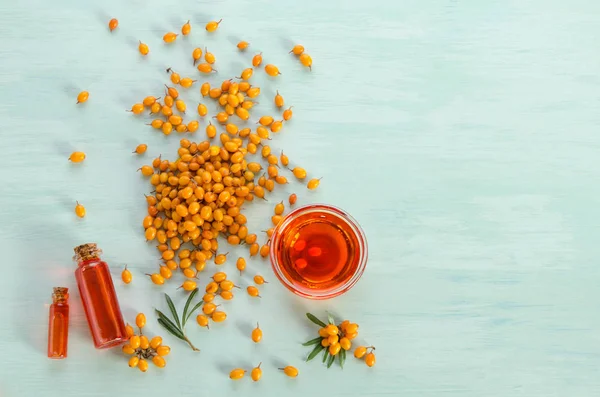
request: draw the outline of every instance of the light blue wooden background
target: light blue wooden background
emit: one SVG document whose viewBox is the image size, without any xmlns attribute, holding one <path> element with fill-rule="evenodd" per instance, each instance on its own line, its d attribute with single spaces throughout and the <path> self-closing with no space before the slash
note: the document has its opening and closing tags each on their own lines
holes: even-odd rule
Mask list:
<svg viewBox="0 0 600 397">
<path fill-rule="evenodd" d="M 599 394 L 600 347 L 598 304 L 599 135 L 600 5 L 594 1 L 314 1 L 106 1 L 102 2 L 22 0 L 0 2 L 0 152 L 4 166 L 0 204 L 2 275 L 0 279 L 0 397 L 140 395 L 225 395 L 298 396 L 309 395 L 494 396 L 591 396 Z M 47 310 L 52 286 L 74 286 L 72 247 L 93 240 L 102 247 L 116 277 L 126 263 L 136 278 L 130 286 L 116 285 L 128 322 L 141 310 L 150 316 L 148 333 L 166 334 L 151 317 L 152 307 L 164 307 L 160 291 L 168 291 L 181 303 L 184 294 L 175 291 L 176 281 L 159 290 L 142 276 L 156 268 L 157 252 L 144 242 L 140 224 L 145 211 L 143 195 L 150 187 L 134 170 L 159 153 L 172 158 L 179 137 L 163 137 L 123 110 L 149 94 L 160 95 L 166 65 L 195 77 L 189 58 L 194 45 L 207 46 L 217 55 L 218 78 L 232 77 L 245 67 L 253 51 L 263 51 L 265 60 L 279 65 L 284 75 L 277 79 L 255 78 L 265 94 L 255 115 L 272 113 L 271 98 L 277 88 L 294 107 L 295 117 L 271 143 L 323 181 L 321 190 L 311 193 L 294 183 L 267 204 L 249 204 L 247 212 L 254 230 L 265 230 L 273 203 L 293 191 L 300 193 L 300 203 L 329 202 L 350 211 L 364 227 L 370 243 L 370 261 L 363 279 L 348 295 L 327 302 L 311 302 L 294 297 L 275 281 L 266 263 L 252 260 L 249 275 L 260 272 L 273 281 L 262 289 L 263 300 L 251 300 L 243 293 L 224 305 L 229 320 L 207 332 L 190 323 L 189 336 L 203 351 L 197 355 L 173 338 L 164 336 L 173 348 L 166 370 L 131 371 L 119 351 L 96 351 L 92 345 L 76 292 L 73 296 L 69 360 L 58 362 L 45 358 Z M 360 342 L 378 346 L 378 365 L 371 369 L 350 359 L 343 371 L 301 362 L 306 351 L 298 345 L 314 332 L 303 316 L 306 310 L 321 314 L 328 309 L 361 324 Z M 249 367 L 263 361 L 264 379 L 258 384 L 228 381 L 227 372 L 235 366 Z M 166 48 L 160 40 L 164 32 L 177 29 L 189 18 L 193 26 L 192 36 Z M 299 41 L 315 59 L 312 73 L 303 70 L 287 50 Z M 274 368 L 283 363 L 295 364 L 302 374 L 295 380 L 286 379 Z M 247 333 L 256 320 L 264 330 L 265 342 L 255 347 Z M 79 167 L 65 161 L 73 149 L 86 151 L 89 159 Z M 210 36 L 202 29 L 207 20 L 225 18 L 218 33 Z M 89 217 L 81 221 L 72 214 L 75 199 L 86 205 Z M 130 152 L 141 141 L 149 144 L 149 154 L 140 160 Z M 152 54 L 141 60 L 136 51 L 138 38 L 149 44 Z M 76 94 L 84 88 L 92 94 L 86 106 L 74 106 Z M 248 54 L 240 55 L 233 44 L 242 38 L 253 44 Z M 105 24 L 113 16 L 120 20 L 120 29 L 109 35 Z M 235 276 L 233 262 L 224 265 L 239 284 L 246 285 L 249 280 Z M 197 87 L 184 97 L 197 102 Z"/>
</svg>

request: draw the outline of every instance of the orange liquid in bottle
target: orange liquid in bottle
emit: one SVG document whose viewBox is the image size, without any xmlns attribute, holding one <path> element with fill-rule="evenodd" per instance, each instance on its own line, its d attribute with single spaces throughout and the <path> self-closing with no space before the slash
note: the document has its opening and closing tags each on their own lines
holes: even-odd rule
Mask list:
<svg viewBox="0 0 600 397">
<path fill-rule="evenodd" d="M 276 235 L 273 240 L 272 252 L 281 276 L 287 281 L 283 283 L 295 292 L 313 298 L 326 297 L 330 293 L 334 296 L 350 288 L 347 284 L 358 274 L 359 278 L 366 259 L 366 243 L 360 229 L 343 215 L 331 210 L 334 207 L 314 206 L 315 208 L 308 211 L 296 210 L 285 219 L 275 231 Z"/>
<path fill-rule="evenodd" d="M 49 314 L 48 343 L 48 357 L 54 359 L 62 359 L 67 357 L 68 336 L 69 316 L 68 293 L 68 288 L 56 287 L 53 294 L 53 303 L 50 307 Z"/>
<path fill-rule="evenodd" d="M 125 326 L 111 275 L 107 264 L 98 257 L 100 252 L 94 244 L 85 244 L 75 249 L 78 260 L 78 268 L 75 272 L 76 279 L 85 312 L 93 339 L 96 348 L 107 348 L 124 343 L 127 339 Z"/>
</svg>

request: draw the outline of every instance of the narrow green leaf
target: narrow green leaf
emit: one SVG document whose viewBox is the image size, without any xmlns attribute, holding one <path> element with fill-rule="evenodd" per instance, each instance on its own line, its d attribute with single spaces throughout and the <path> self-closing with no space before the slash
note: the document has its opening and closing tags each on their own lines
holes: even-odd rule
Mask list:
<svg viewBox="0 0 600 397">
<path fill-rule="evenodd" d="M 333 355 L 329 355 L 329 357 L 327 363 L 327 368 L 330 368 L 333 363 L 335 360 L 335 356 Z"/>
<path fill-rule="evenodd" d="M 327 313 L 328 319 L 329 324 L 335 325 L 335 321 L 333 317 L 330 313 Z"/>
<path fill-rule="evenodd" d="M 325 363 L 329 355 L 328 349 L 325 349 L 325 352 L 323 356 L 322 362 Z"/>
<path fill-rule="evenodd" d="M 322 327 L 326 327 L 326 324 L 317 318 L 312 314 L 310 313 L 306 313 L 307 318 L 314 323 Z"/>
<path fill-rule="evenodd" d="M 198 288 L 195 288 L 190 294 L 188 298 L 184 307 L 184 309 L 182 317 L 182 328 L 184 327 L 187 321 L 187 312 L 190 305 L 193 299 L 198 292 Z"/>
<path fill-rule="evenodd" d="M 164 313 L 157 309 L 155 309 L 155 311 L 159 318 L 160 319 L 164 322 L 170 325 L 170 326 L 178 331 L 183 335 L 183 332 L 174 324 L 172 320 L 167 317 Z"/>
<path fill-rule="evenodd" d="M 187 315 L 186 321 L 191 317 L 196 310 L 205 302 L 201 301 L 200 301 L 191 309 Z"/>
<path fill-rule="evenodd" d="M 304 346 L 310 346 L 316 344 L 320 344 L 322 339 L 323 339 L 322 337 L 319 337 L 312 339 L 302 344 Z"/>
<path fill-rule="evenodd" d="M 346 359 L 346 351 L 347 350 L 341 349 L 339 353 L 339 363 L 341 368 L 343 369 L 344 364 Z"/>
<path fill-rule="evenodd" d="M 170 310 L 174 319 L 177 324 L 177 325 L 180 330 L 182 329 L 181 322 L 178 315 L 177 311 L 173 302 L 169 296 L 169 295 L 165 293 L 166 300 L 168 304 Z"/>
<path fill-rule="evenodd" d="M 306 360 L 307 362 L 311 360 L 319 354 L 325 347 L 320 345 L 316 345 L 315 347 L 308 356 Z"/>
<path fill-rule="evenodd" d="M 158 318 L 158 323 L 162 326 L 170 333 L 174 336 L 182 340 L 186 340 L 183 338 L 185 338 L 180 332 L 180 331 L 172 326 L 174 324 L 166 322 L 163 318 Z"/>
</svg>

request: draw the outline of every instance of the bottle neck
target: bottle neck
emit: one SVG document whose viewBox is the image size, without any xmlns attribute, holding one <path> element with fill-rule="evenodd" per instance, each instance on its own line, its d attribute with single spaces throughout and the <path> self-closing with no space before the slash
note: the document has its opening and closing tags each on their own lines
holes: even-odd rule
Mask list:
<svg viewBox="0 0 600 397">
<path fill-rule="evenodd" d="M 95 243 L 87 243 L 74 248 L 75 254 L 73 258 L 79 265 L 81 268 L 86 262 L 95 261 L 100 261 L 100 256 L 102 252 Z"/>
<path fill-rule="evenodd" d="M 52 299 L 53 297 L 53 303 L 56 304 L 67 304 L 67 303 L 69 296 L 68 292 L 68 288 L 62 287 L 55 287 L 53 290 Z"/>
</svg>

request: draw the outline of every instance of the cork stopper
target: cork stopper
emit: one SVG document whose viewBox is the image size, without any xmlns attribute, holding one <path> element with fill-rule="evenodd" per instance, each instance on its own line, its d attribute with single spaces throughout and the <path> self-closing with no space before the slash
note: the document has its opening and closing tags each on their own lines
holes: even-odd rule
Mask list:
<svg viewBox="0 0 600 397">
<path fill-rule="evenodd" d="M 68 288 L 62 287 L 54 287 L 52 296 L 54 304 L 55 303 L 65 302 L 67 301 L 69 296 L 68 292 Z"/>
<path fill-rule="evenodd" d="M 85 261 L 92 259 L 99 259 L 102 252 L 97 246 L 97 244 L 93 243 L 87 243 L 74 248 L 75 255 L 73 258 L 76 262 L 80 262 Z"/>
</svg>

